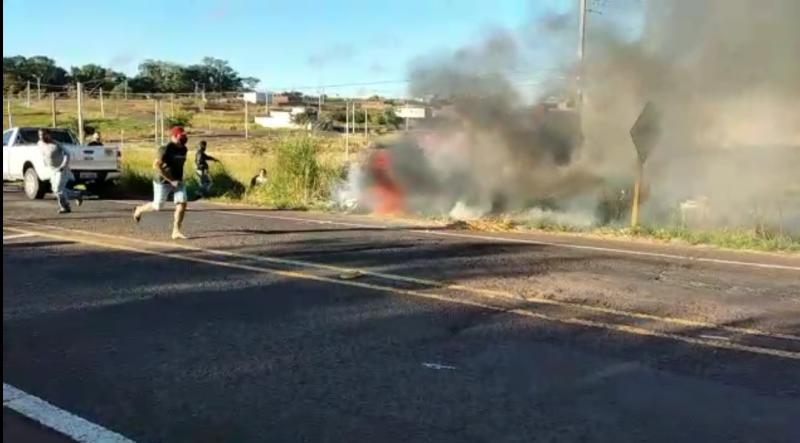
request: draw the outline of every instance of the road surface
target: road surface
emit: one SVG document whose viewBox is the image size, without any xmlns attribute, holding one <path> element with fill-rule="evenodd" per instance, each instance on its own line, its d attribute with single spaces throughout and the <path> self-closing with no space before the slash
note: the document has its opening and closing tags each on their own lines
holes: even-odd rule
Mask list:
<svg viewBox="0 0 800 443">
<path fill-rule="evenodd" d="M 171 211 L 147 215 L 139 226 L 131 220 L 132 201 L 90 201 L 67 216 L 56 216 L 54 200 L 26 201 L 17 188 L 5 186 L 3 198 L 3 334 L 4 422 L 13 409 L 32 419 L 11 417 L 38 433 L 37 420 L 68 434 L 106 435 L 106 441 L 166 442 L 269 441 L 492 442 L 639 441 L 800 442 L 800 258 L 534 234 L 487 234 L 364 217 L 256 210 L 241 207 L 194 203 L 186 219 L 187 242 L 168 240 Z"/>
</svg>

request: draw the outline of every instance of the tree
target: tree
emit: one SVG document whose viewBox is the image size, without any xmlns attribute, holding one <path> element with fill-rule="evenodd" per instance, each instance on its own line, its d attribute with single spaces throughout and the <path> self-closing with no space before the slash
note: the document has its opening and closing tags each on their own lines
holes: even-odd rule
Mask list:
<svg viewBox="0 0 800 443">
<path fill-rule="evenodd" d="M 126 75 L 101 66 L 96 64 L 87 64 L 80 67 L 71 67 L 71 76 L 73 81 L 83 83 L 92 88 L 101 87 L 109 91 L 119 84 L 126 80 Z"/>
<path fill-rule="evenodd" d="M 41 56 L 34 56 L 27 59 L 24 64 L 25 70 L 29 76 L 45 85 L 44 89 L 46 90 L 67 84 L 69 80 L 69 75 L 64 69 L 56 65 L 55 61 L 49 57 Z"/>
<path fill-rule="evenodd" d="M 188 92 L 193 91 L 193 86 L 186 74 L 185 68 L 180 65 L 169 62 L 147 59 L 139 65 L 139 74 L 130 85 L 138 92 L 171 92 L 175 93 Z M 145 87 L 146 89 L 139 89 Z"/>
<path fill-rule="evenodd" d="M 23 75 L 23 65 L 26 57 L 18 56 L 14 57 L 3 57 L 3 87 L 4 93 L 12 93 L 21 90 L 24 86 L 25 81 Z"/>
<path fill-rule="evenodd" d="M 254 91 L 259 83 L 260 83 L 260 80 L 254 77 L 245 77 L 241 79 L 241 80 L 243 84 L 243 89 L 247 91 Z"/>
<path fill-rule="evenodd" d="M 195 86 L 201 86 L 210 91 L 224 92 L 254 90 L 259 82 L 257 78 L 249 77 L 242 78 L 225 60 L 208 57 L 204 58 L 201 63 L 187 66 L 169 62 L 149 59 L 142 62 L 138 68 L 138 74 L 133 78 L 129 79 L 123 74 L 93 63 L 71 68 L 69 73 L 57 65 L 54 60 L 44 56 L 36 56 L 28 58 L 21 56 L 3 57 L 3 86 L 5 92 L 24 90 L 28 81 L 35 83 L 38 79 L 45 90 L 57 89 L 62 86 L 78 82 L 86 84 L 87 88 L 94 89 L 100 87 L 110 91 L 116 88 L 119 92 L 127 80 L 129 92 L 183 93 L 195 91 Z"/>
<path fill-rule="evenodd" d="M 404 119 L 396 115 L 394 108 L 390 107 L 384 109 L 383 113 L 379 115 L 378 123 L 380 124 L 397 128 L 403 123 Z"/>
<path fill-rule="evenodd" d="M 36 56 L 28 58 L 21 56 L 3 57 L 3 80 L 4 91 L 18 91 L 25 88 L 28 81 L 34 83 L 38 81 L 42 84 L 44 90 L 51 90 L 55 87 L 61 86 L 67 83 L 69 79 L 67 72 L 56 65 L 54 60 L 44 56 Z"/>
<path fill-rule="evenodd" d="M 218 91 L 231 91 L 238 90 L 242 87 L 242 82 L 238 74 L 234 69 L 230 67 L 227 61 L 210 57 L 205 57 L 202 62 L 212 76 L 212 89 Z"/>
</svg>

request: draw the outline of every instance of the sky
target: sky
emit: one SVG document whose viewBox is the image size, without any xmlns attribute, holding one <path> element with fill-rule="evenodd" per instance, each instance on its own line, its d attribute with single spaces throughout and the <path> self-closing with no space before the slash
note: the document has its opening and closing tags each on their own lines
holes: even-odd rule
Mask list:
<svg viewBox="0 0 800 443">
<path fill-rule="evenodd" d="M 64 67 L 89 63 L 97 63 L 131 75 L 136 73 L 138 63 L 145 59 L 158 59 L 185 64 L 198 63 L 205 55 L 228 60 L 241 75 L 260 78 L 259 88 L 268 90 L 300 89 L 311 93 L 323 88 L 328 95 L 403 95 L 409 65 L 416 59 L 473 44 L 493 30 L 517 28 L 547 14 L 577 11 L 578 0 L 406 0 L 401 2 L 368 0 L 160 0 L 117 1 L 79 0 L 3 0 L 3 55 L 47 55 Z"/>
</svg>

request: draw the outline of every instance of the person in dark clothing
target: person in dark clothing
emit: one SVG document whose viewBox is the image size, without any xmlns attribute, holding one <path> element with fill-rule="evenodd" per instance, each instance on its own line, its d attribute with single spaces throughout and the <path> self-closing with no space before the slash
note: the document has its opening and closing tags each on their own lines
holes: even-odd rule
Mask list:
<svg viewBox="0 0 800 443">
<path fill-rule="evenodd" d="M 156 172 L 153 183 L 154 193 L 153 201 L 135 208 L 133 215 L 134 220 L 138 223 L 144 213 L 159 211 L 162 207 L 171 191 L 175 205 L 172 236 L 172 240 L 186 239 L 181 229 L 187 206 L 187 195 L 184 180 L 184 167 L 188 150 L 186 146 L 187 137 L 183 128 L 178 126 L 171 129 L 171 142 L 159 148 L 153 167 Z"/>
<path fill-rule="evenodd" d="M 198 146 L 195 157 L 196 172 L 200 183 L 200 192 L 202 196 L 206 196 L 210 190 L 211 184 L 211 180 L 209 172 L 209 161 L 218 162 L 220 161 L 206 153 L 207 144 L 205 140 L 201 140 Z"/>
<path fill-rule="evenodd" d="M 99 132 L 94 132 L 92 135 L 92 139 L 88 144 L 88 146 L 103 146 L 101 135 Z"/>
</svg>

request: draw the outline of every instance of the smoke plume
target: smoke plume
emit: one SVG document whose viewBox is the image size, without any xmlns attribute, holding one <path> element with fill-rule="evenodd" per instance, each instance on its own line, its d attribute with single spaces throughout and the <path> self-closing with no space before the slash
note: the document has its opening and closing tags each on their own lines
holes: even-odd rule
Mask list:
<svg viewBox="0 0 800 443">
<path fill-rule="evenodd" d="M 446 99 L 448 118 L 438 119 L 436 125 L 387 144 L 392 156 L 392 174 L 408 195 L 412 210 L 440 212 L 455 209 L 459 216 L 470 217 L 498 211 L 556 211 L 598 215 L 594 221 L 610 221 L 610 205 L 625 205 L 637 168 L 637 156 L 628 131 L 647 102 L 654 102 L 663 117 L 661 139 L 644 166 L 645 190 L 644 215 L 646 223 L 673 223 L 682 202 L 691 199 L 708 203 L 708 214 L 702 222 L 722 226 L 768 224 L 800 233 L 800 40 L 800 1 L 707 0 L 701 1 L 644 1 L 641 32 L 622 34 L 590 17 L 586 60 L 581 68 L 574 61 L 577 22 L 573 16 L 555 15 L 531 23 L 521 29 L 495 31 L 477 43 L 451 53 L 439 53 L 419 59 L 410 67 L 410 96 Z M 521 82 L 518 73 L 541 67 L 540 73 L 555 65 L 564 68 L 540 79 L 538 95 L 530 96 L 531 85 Z M 552 107 L 550 97 L 575 104 L 579 86 L 584 98 L 579 107 Z M 574 80 L 582 72 L 580 85 Z"/>
</svg>

